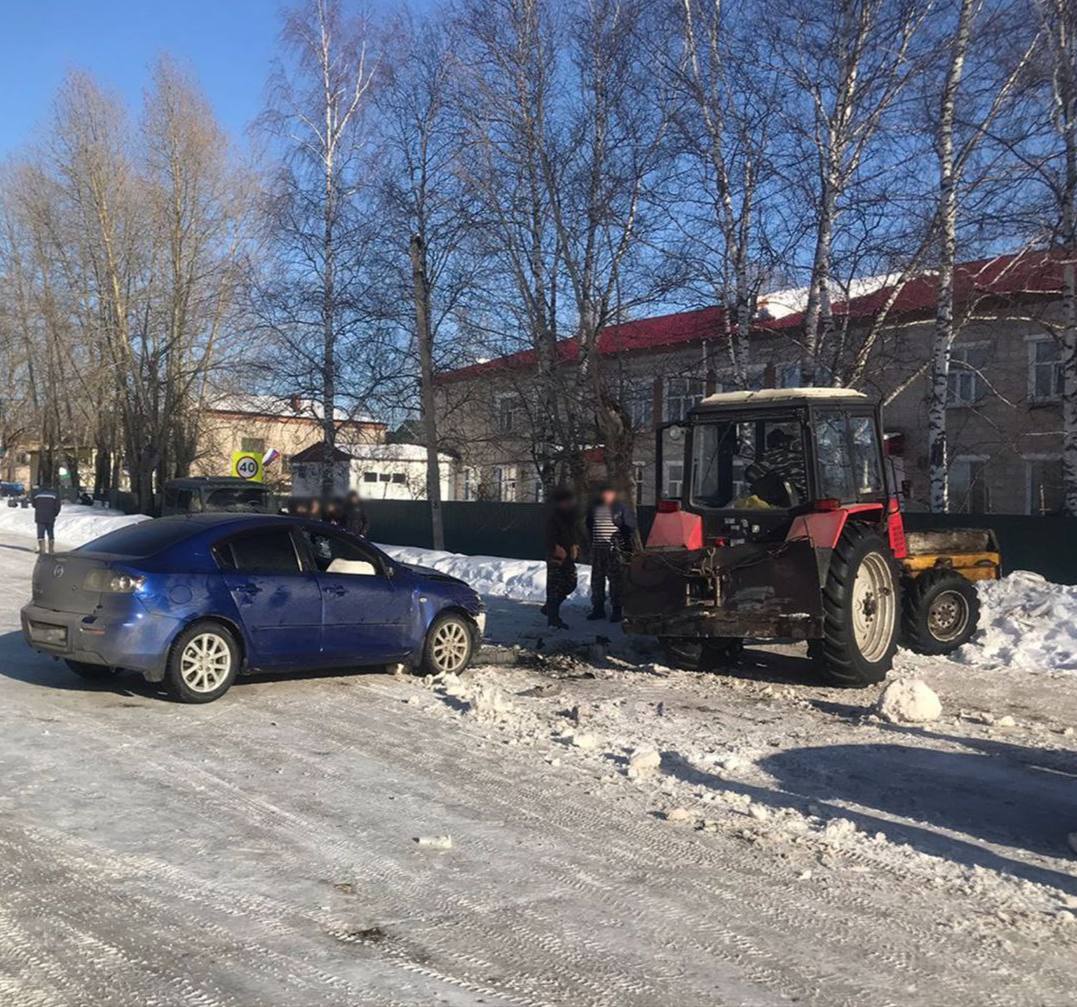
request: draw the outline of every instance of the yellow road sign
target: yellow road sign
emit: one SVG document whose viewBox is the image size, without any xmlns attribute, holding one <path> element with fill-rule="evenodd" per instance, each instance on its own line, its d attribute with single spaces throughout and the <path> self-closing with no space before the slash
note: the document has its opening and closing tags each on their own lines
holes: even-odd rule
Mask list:
<svg viewBox="0 0 1077 1007">
<path fill-rule="evenodd" d="M 264 471 L 261 455 L 254 452 L 238 451 L 232 453 L 231 470 L 232 475 L 251 481 L 260 482 L 264 481 Z"/>
</svg>

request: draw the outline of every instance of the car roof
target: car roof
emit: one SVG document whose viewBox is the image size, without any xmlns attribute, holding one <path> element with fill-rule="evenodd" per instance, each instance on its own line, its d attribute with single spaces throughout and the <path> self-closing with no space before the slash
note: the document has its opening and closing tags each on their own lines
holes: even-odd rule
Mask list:
<svg viewBox="0 0 1077 1007">
<path fill-rule="evenodd" d="M 726 392 L 713 394 L 701 400 L 698 407 L 709 408 L 731 406 L 798 404 L 829 401 L 846 403 L 871 401 L 866 394 L 849 388 L 825 387 L 804 387 L 802 388 L 779 388 Z"/>
<path fill-rule="evenodd" d="M 173 488 L 186 489 L 202 488 L 210 486 L 238 486 L 242 485 L 254 488 L 265 489 L 264 484 L 234 476 L 208 476 L 204 477 L 183 477 L 167 480 L 163 486 L 167 489 Z"/>
</svg>

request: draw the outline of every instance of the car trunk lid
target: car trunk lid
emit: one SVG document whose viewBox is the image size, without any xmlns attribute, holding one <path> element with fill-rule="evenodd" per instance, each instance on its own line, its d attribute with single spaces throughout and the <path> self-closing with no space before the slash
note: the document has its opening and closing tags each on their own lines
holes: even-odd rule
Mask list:
<svg viewBox="0 0 1077 1007">
<path fill-rule="evenodd" d="M 107 572 L 110 568 L 109 562 L 101 557 L 89 557 L 72 553 L 40 557 L 35 566 L 32 581 L 32 596 L 34 604 L 55 611 L 70 613 L 89 614 L 95 611 L 100 603 L 101 591 L 86 588 L 87 577 L 94 571 Z"/>
</svg>

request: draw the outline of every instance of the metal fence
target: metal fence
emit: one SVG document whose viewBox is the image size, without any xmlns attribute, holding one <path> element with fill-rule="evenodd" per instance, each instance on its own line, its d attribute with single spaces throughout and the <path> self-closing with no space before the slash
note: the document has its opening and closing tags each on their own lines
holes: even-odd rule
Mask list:
<svg viewBox="0 0 1077 1007">
<path fill-rule="evenodd" d="M 1077 584 L 1077 521 L 1068 518 L 1015 515 L 938 515 L 926 513 L 906 513 L 905 520 L 907 530 L 966 527 L 993 528 L 1000 542 L 1004 573 L 1017 569 L 1032 570 L 1057 583 Z M 447 549 L 454 552 L 522 559 L 543 558 L 543 529 L 548 510 L 542 503 L 450 502 L 442 505 Z M 432 547 L 429 508 L 425 501 L 367 501 L 366 505 L 371 521 L 371 539 L 388 544 Z M 641 531 L 645 538 L 655 514 L 653 506 L 639 509 Z"/>
</svg>

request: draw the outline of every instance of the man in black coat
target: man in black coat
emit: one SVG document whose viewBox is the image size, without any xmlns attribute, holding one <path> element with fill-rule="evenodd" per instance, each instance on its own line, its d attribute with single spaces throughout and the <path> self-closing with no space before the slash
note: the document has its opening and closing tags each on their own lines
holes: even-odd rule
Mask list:
<svg viewBox="0 0 1077 1007">
<path fill-rule="evenodd" d="M 587 618 L 593 620 L 604 619 L 607 583 L 611 603 L 610 622 L 622 621 L 621 596 L 624 568 L 628 558 L 634 550 L 638 531 L 638 525 L 635 513 L 612 486 L 604 485 L 600 489 L 587 515 L 587 527 L 592 553 L 592 576 L 591 587 L 592 611 Z"/>
<path fill-rule="evenodd" d="M 364 508 L 358 491 L 353 490 L 348 493 L 344 514 L 344 526 L 347 531 L 355 535 L 366 537 L 369 530 L 369 518 Z"/>
<path fill-rule="evenodd" d="M 50 553 L 54 551 L 54 527 L 55 521 L 61 510 L 62 504 L 59 492 L 45 485 L 39 485 L 31 494 L 31 501 L 34 510 L 39 553 L 44 553 L 47 549 Z"/>
<path fill-rule="evenodd" d="M 551 628 L 564 629 L 569 627 L 560 617 L 560 606 L 575 591 L 577 584 L 576 562 L 580 552 L 577 509 L 575 496 L 569 488 L 560 487 L 552 495 L 553 508 L 548 518 L 545 531 L 546 573 L 546 602 L 543 611 Z"/>
</svg>

